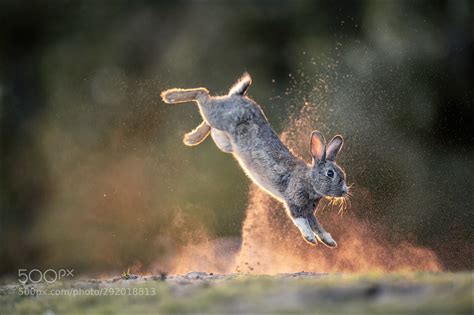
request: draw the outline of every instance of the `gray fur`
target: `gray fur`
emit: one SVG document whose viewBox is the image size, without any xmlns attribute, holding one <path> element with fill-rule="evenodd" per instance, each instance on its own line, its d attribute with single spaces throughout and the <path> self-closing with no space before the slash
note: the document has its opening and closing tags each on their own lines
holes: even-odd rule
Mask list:
<svg viewBox="0 0 474 315">
<path fill-rule="evenodd" d="M 183 139 L 183 143 L 189 146 L 195 146 L 199 144 L 205 140 L 209 134 L 211 130 L 211 128 L 207 123 L 203 121 L 200 125 L 190 132 L 185 134 L 184 138 Z"/>
<path fill-rule="evenodd" d="M 325 138 L 318 132 L 313 132 L 311 136 L 310 149 L 314 162 L 310 165 L 292 154 L 290 150 L 284 145 L 268 122 L 260 106 L 253 100 L 244 96 L 251 82 L 251 78 L 247 73 L 232 87 L 228 95 L 211 97 L 206 89 L 202 88 L 192 89 L 173 89 L 164 91 L 161 95 L 165 103 L 177 103 L 191 101 L 195 101 L 198 105 L 203 121 L 197 130 L 210 126 L 212 137 L 216 144 L 223 152 L 232 153 L 245 172 L 258 186 L 285 204 L 288 213 L 307 241 L 315 244 L 314 236 L 321 242 L 330 247 L 336 247 L 336 243 L 320 224 L 314 214 L 320 199 L 326 196 L 339 197 L 347 194 L 347 189 L 344 172 L 334 161 L 342 145 L 343 140 L 341 136 L 334 137 L 326 148 Z M 307 230 L 309 224 L 314 235 L 308 235 Z M 199 140 L 204 140 L 208 133 Z"/>
</svg>

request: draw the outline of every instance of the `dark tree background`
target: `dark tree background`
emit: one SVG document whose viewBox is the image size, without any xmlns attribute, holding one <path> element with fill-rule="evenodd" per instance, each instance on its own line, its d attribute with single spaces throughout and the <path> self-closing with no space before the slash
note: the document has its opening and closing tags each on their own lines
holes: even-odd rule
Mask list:
<svg viewBox="0 0 474 315">
<path fill-rule="evenodd" d="M 164 106 L 158 95 L 163 88 L 205 86 L 215 93 L 224 93 L 241 73 L 248 70 L 255 80 L 249 94 L 261 104 L 274 128 L 280 133 L 290 117 L 308 103 L 321 107 L 320 125 L 314 126 L 329 137 L 340 132 L 347 140 L 341 160 L 355 186 L 355 215 L 386 227 L 394 235 L 405 235 L 434 250 L 448 269 L 472 269 L 474 144 L 473 129 L 473 6 L 471 1 L 186 1 L 0 1 L 0 172 L 1 250 L 0 273 L 15 273 L 18 268 L 72 266 L 83 272 L 125 267 L 136 262 L 146 264 L 166 255 L 170 248 L 203 231 L 214 237 L 239 236 L 247 202 L 248 181 L 233 159 L 219 152 L 210 140 L 193 150 L 181 144 L 182 135 L 200 122 L 195 106 Z"/>
</svg>

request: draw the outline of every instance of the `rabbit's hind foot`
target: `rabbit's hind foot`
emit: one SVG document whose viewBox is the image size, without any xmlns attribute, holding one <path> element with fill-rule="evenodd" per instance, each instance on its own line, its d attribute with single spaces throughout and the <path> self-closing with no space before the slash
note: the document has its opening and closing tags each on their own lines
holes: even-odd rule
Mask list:
<svg viewBox="0 0 474 315">
<path fill-rule="evenodd" d="M 185 89 L 179 89 L 173 88 L 175 89 L 170 89 L 162 92 L 161 97 L 164 102 L 169 104 L 173 104 L 194 101 L 199 101 L 207 99 L 210 93 L 205 88 Z"/>
<path fill-rule="evenodd" d="M 185 134 L 184 138 L 183 139 L 183 143 L 188 146 L 195 146 L 199 144 L 205 140 L 209 134 L 211 130 L 211 128 L 207 123 L 203 121 L 200 125 L 190 132 Z"/>
</svg>

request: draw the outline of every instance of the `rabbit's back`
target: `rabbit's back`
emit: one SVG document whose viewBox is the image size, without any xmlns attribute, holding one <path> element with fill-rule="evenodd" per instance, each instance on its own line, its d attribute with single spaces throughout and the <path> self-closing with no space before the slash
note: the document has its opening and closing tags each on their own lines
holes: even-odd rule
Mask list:
<svg viewBox="0 0 474 315">
<path fill-rule="evenodd" d="M 211 126 L 225 132 L 228 136 L 232 145 L 234 155 L 249 177 L 266 190 L 276 197 L 282 199 L 288 186 L 291 175 L 297 167 L 304 163 L 295 157 L 281 141 L 276 133 L 268 122 L 259 105 L 253 101 L 245 97 L 230 97 L 216 100 L 215 111 L 211 117 L 216 122 L 210 122 Z"/>
</svg>

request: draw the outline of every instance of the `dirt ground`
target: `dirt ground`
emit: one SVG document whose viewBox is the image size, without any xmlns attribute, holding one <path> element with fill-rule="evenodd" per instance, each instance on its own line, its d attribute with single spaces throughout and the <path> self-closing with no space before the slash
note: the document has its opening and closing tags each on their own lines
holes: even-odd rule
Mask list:
<svg viewBox="0 0 474 315">
<path fill-rule="evenodd" d="M 129 274 L 107 279 L 85 279 L 44 284 L 30 284 L 22 285 L 17 282 L 4 280 L 0 288 L 0 314 L 36 314 L 91 313 L 97 314 L 136 313 L 197 313 L 272 314 L 281 313 L 342 314 L 473 314 L 473 273 L 430 273 L 346 274 L 296 273 L 267 276 L 254 276 L 235 274 L 217 275 L 200 272 L 193 272 L 185 275 L 154 275 L 144 276 Z"/>
</svg>

